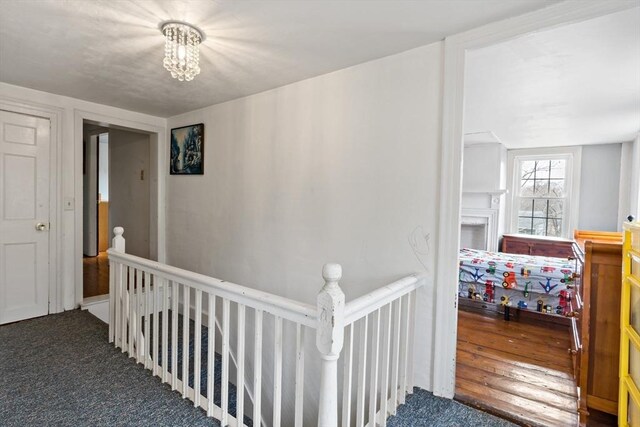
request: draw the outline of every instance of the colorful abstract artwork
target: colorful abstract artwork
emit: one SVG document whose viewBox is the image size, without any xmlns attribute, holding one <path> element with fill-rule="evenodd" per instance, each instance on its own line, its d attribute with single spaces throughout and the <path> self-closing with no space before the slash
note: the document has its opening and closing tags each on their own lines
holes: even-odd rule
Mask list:
<svg viewBox="0 0 640 427">
<path fill-rule="evenodd" d="M 200 175 L 204 174 L 204 123 L 171 129 L 170 160 L 170 174 L 175 175 Z"/>
</svg>

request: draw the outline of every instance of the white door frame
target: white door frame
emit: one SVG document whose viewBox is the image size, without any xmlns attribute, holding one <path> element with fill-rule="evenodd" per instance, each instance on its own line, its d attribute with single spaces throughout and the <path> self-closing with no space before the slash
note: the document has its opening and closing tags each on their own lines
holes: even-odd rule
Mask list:
<svg viewBox="0 0 640 427">
<path fill-rule="evenodd" d="M 155 193 L 152 197 L 151 212 L 156 213 L 157 223 L 149 226 L 158 238 L 154 246 L 153 241 L 154 233 L 151 236 L 152 255 L 156 256 L 159 262 L 166 262 L 165 234 L 166 229 L 165 208 L 166 168 L 168 167 L 166 155 L 166 128 L 162 127 L 83 110 L 75 110 L 74 120 L 75 150 L 74 166 L 75 170 L 75 197 L 76 201 L 75 222 L 75 252 L 74 256 L 75 278 L 75 302 L 80 305 L 83 301 L 83 266 L 82 262 L 83 254 L 83 158 L 83 124 L 85 120 L 96 122 L 106 127 L 113 126 L 142 131 L 150 133 L 150 155 L 155 161 L 154 165 L 157 169 L 157 184 Z"/>
<path fill-rule="evenodd" d="M 61 146 L 58 142 L 62 140 L 62 122 L 63 110 L 58 108 L 45 106 L 28 104 L 5 97 L 0 97 L 0 109 L 11 112 L 44 118 L 49 120 L 50 124 L 49 207 L 49 221 L 50 225 L 49 236 L 49 260 L 48 313 L 55 313 L 63 311 L 63 299 L 60 273 L 62 272 L 62 257 L 57 256 L 61 250 L 60 246 L 62 233 L 60 220 L 62 216 L 59 210 L 62 206 L 62 193 L 58 178 L 62 176 L 61 166 L 62 167 L 60 152 Z"/>
<path fill-rule="evenodd" d="M 444 81 L 442 115 L 442 144 L 438 251 L 437 256 L 434 343 L 433 351 L 437 353 L 433 365 L 433 393 L 438 396 L 453 398 L 455 391 L 456 349 L 457 331 L 457 289 L 459 240 L 460 236 L 459 222 L 461 212 L 464 90 L 465 57 L 466 51 L 495 44 L 533 32 L 582 21 L 634 7 L 638 2 L 621 0 L 599 1 L 586 0 L 579 2 L 563 2 L 523 15 L 488 25 L 446 38 L 444 42 Z"/>
</svg>

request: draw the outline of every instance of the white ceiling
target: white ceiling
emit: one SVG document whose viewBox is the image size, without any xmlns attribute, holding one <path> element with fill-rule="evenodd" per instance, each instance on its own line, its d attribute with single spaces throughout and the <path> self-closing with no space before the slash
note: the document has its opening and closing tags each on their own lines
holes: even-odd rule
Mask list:
<svg viewBox="0 0 640 427">
<path fill-rule="evenodd" d="M 160 116 L 170 116 L 266 90 L 430 43 L 459 32 L 556 3 L 558 0 L 523 0 L 323 1 L 247 1 L 75 0 L 3 0 L 0 9 L 0 81 Z M 170 19 L 187 21 L 200 27 L 208 36 L 201 48 L 201 74 L 192 82 L 175 81 L 162 66 L 164 42 L 157 24 Z"/>
<path fill-rule="evenodd" d="M 532 34 L 493 46 L 469 52 L 467 56 L 465 91 L 465 134 L 477 134 L 490 131 L 509 148 L 523 148 L 621 142 L 634 139 L 640 130 L 640 7 L 586 21 Z"/>
</svg>

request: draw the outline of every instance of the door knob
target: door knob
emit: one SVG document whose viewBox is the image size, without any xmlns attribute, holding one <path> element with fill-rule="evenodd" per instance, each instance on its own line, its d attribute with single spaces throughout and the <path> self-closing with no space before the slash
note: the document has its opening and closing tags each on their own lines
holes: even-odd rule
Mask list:
<svg viewBox="0 0 640 427">
<path fill-rule="evenodd" d="M 35 227 L 36 230 L 39 231 L 44 231 L 48 230 L 48 224 L 46 223 L 37 223 Z"/>
</svg>

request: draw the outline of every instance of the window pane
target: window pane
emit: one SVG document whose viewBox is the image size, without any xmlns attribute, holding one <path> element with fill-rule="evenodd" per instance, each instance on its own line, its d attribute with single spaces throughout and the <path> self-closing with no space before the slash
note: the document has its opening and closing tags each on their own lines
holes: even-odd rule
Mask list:
<svg viewBox="0 0 640 427">
<path fill-rule="evenodd" d="M 534 179 L 534 173 L 536 165 L 536 161 L 522 161 L 520 166 L 521 176 L 520 174 L 521 179 L 525 180 L 526 179 Z"/>
<path fill-rule="evenodd" d="M 533 208 L 533 200 L 529 199 L 522 199 L 524 200 L 520 200 L 520 203 L 518 215 L 522 217 L 532 216 Z"/>
<path fill-rule="evenodd" d="M 558 237 L 562 235 L 562 219 L 560 218 L 551 218 L 547 220 L 547 235 L 550 236 Z"/>
<path fill-rule="evenodd" d="M 554 179 L 555 178 L 562 179 L 566 178 L 565 172 L 566 164 L 566 160 L 552 160 L 551 163 L 550 178 Z"/>
<path fill-rule="evenodd" d="M 522 180 L 521 183 L 520 192 L 520 196 L 525 197 L 533 197 L 534 195 L 534 181 L 535 180 L 532 179 L 528 180 Z"/>
<path fill-rule="evenodd" d="M 534 196 L 537 197 L 546 197 L 549 193 L 549 181 L 547 180 L 536 180 L 535 183 Z"/>
<path fill-rule="evenodd" d="M 558 200 L 550 199 L 548 202 L 547 216 L 550 218 L 560 218 L 560 219 L 564 217 L 564 208 L 563 210 L 564 200 Z"/>
<path fill-rule="evenodd" d="M 546 219 L 544 218 L 533 218 L 533 224 L 532 233 L 530 234 L 539 235 L 546 235 Z"/>
<path fill-rule="evenodd" d="M 536 162 L 536 169 L 535 178 L 536 180 L 541 179 L 549 179 L 550 160 L 542 160 Z"/>
<path fill-rule="evenodd" d="M 539 199 L 534 201 L 534 203 L 533 216 L 539 218 L 546 218 L 547 216 L 547 204 L 548 200 L 546 199 Z"/>
<path fill-rule="evenodd" d="M 531 218 L 527 218 L 519 217 L 518 220 L 518 233 L 525 234 L 532 234 L 531 223 L 532 225 L 532 220 Z"/>
<path fill-rule="evenodd" d="M 555 180 L 550 180 L 550 186 L 549 184 L 550 190 L 549 195 L 555 197 L 562 197 L 564 196 L 565 186 L 565 181 L 563 180 L 557 180 L 553 179 Z"/>
</svg>

